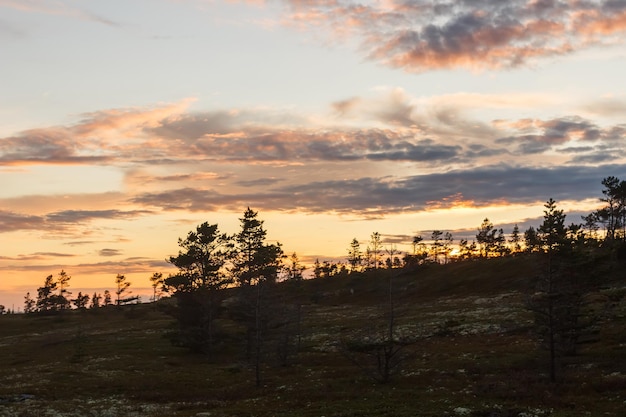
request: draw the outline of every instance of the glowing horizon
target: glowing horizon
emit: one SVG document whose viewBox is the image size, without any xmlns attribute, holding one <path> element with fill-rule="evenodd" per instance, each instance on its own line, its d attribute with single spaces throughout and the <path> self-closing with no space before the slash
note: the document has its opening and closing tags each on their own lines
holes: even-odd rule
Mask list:
<svg viewBox="0 0 626 417">
<path fill-rule="evenodd" d="M 144 289 L 152 272 L 168 273 L 166 258 L 177 252 L 177 240 L 201 222 L 217 223 L 223 231 L 235 234 L 242 211 L 249 205 L 265 223 L 269 239 L 281 242 L 286 253 L 296 252 L 304 261 L 344 258 L 353 237 L 365 243 L 373 231 L 407 251 L 412 235 L 438 229 L 469 237 L 486 217 L 508 234 L 513 224 L 537 224 L 547 199 L 554 198 L 572 223 L 598 206 L 603 177 L 626 177 L 625 125 L 626 93 L 621 85 L 626 68 L 626 5 L 608 1 L 571 4 L 520 0 L 479 4 L 434 2 L 366 1 L 356 9 L 351 2 L 243 1 L 226 2 L 139 0 L 130 8 L 107 2 L 33 1 L 26 3 L 0 0 L 0 41 L 3 45 L 0 145 L 0 234 L 0 305 L 20 304 L 27 290 L 33 297 L 46 276 L 65 269 L 72 277 L 70 290 L 113 287 L 116 273 L 128 275 L 136 294 Z"/>
</svg>

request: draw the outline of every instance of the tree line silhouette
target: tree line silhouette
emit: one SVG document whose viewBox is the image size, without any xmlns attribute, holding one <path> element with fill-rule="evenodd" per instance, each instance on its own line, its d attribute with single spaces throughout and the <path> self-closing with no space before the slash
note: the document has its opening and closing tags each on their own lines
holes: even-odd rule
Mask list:
<svg viewBox="0 0 626 417">
<path fill-rule="evenodd" d="M 404 272 L 418 271 L 425 265 L 438 265 L 507 256 L 529 256 L 538 267 L 536 276 L 530 279 L 526 305 L 535 317 L 535 331 L 550 357 L 550 380 L 557 380 L 561 358 L 576 353 L 578 341 L 594 319 L 584 313 L 584 296 L 600 286 L 607 268 L 626 259 L 626 182 L 611 176 L 602 180 L 603 207 L 581 218 L 584 222 L 565 225 L 565 214 L 551 198 L 546 202 L 542 225 L 530 227 L 522 233 L 516 224 L 508 237 L 486 218 L 477 229 L 474 241 L 461 239 L 456 246 L 451 231 L 433 230 L 427 243 L 421 235 L 413 236 L 411 252 L 402 253 L 392 244 L 386 247 L 379 232 L 373 232 L 364 251 L 356 237 L 350 243 L 345 264 L 316 260 L 313 270 L 313 278 L 371 275 L 380 270 Z M 211 356 L 232 342 L 232 330 L 226 331 L 222 325 L 225 313 L 235 324 L 244 357 L 255 368 L 256 382 L 260 386 L 262 365 L 272 351 L 274 360 L 284 364 L 300 349 L 302 305 L 311 294 L 304 294 L 302 287 L 305 269 L 295 252 L 286 257 L 280 243 L 268 243 L 263 221 L 248 207 L 240 220 L 240 231 L 231 235 L 221 232 L 217 224 L 203 223 L 178 240 L 179 252 L 167 259 L 178 271 L 164 278 L 158 271 L 150 277 L 155 305 L 163 293 L 171 300 L 161 305 L 163 311 L 175 318 L 178 327 L 170 334 L 171 342 L 193 352 Z M 139 302 L 139 297 L 130 295 L 130 283 L 123 274 L 116 275 L 114 296 L 107 289 L 103 295 L 95 293 L 91 296 L 79 292 L 74 299 L 68 289 L 71 276 L 62 270 L 56 277 L 48 275 L 34 300 L 27 292 L 24 305 L 24 313 L 58 314 L 71 309 L 79 310 Z M 400 366 L 398 353 L 407 342 L 394 339 L 394 308 L 391 274 L 389 278 L 388 309 L 388 328 L 383 339 L 367 344 L 354 340 L 346 344 L 359 352 L 373 355 L 385 373 L 376 380 L 388 382 L 392 366 Z M 288 291 L 276 291 L 279 283 Z"/>
<path fill-rule="evenodd" d="M 428 244 L 423 235 L 415 235 L 411 241 L 412 251 L 402 253 L 393 243 L 385 247 L 381 234 L 377 232 L 372 233 L 366 247 L 363 251 L 356 237 L 350 243 L 345 263 L 316 259 L 312 269 L 312 277 L 317 278 L 331 277 L 381 268 L 405 268 L 428 263 L 444 263 L 545 251 L 545 234 L 532 225 L 522 233 L 516 223 L 507 238 L 502 228 L 498 228 L 486 217 L 478 228 L 474 240 L 459 239 L 456 245 L 451 231 L 433 230 Z M 259 244 L 266 234 L 255 212 L 248 208 L 244 214 L 241 236 L 229 236 L 217 233 L 217 226 L 205 223 L 189 234 L 186 240 L 178 241 L 187 251 L 167 260 L 175 266 L 184 269 L 192 267 L 184 264 L 199 255 L 194 245 L 204 245 L 202 255 L 211 257 L 217 270 L 206 270 L 211 265 L 205 265 L 200 275 L 211 282 L 201 283 L 219 289 L 233 284 L 248 285 L 257 280 L 265 261 L 260 259 L 261 253 L 253 253 L 252 245 Z M 565 230 L 569 240 L 609 252 L 621 258 L 626 257 L 626 182 L 610 175 L 602 180 L 604 206 L 582 217 L 583 222 L 570 224 Z M 116 286 L 114 302 L 109 290 L 105 290 L 104 295 L 95 293 L 91 296 L 80 293 L 72 299 L 68 290 L 70 277 L 63 269 L 55 279 L 52 275 L 47 276 L 43 286 L 37 289 L 37 300 L 32 299 L 30 293 L 25 295 L 24 313 L 62 311 L 73 307 L 78 309 L 91 308 L 113 304 L 118 305 L 138 301 L 139 297 L 127 297 L 126 291 L 130 284 L 124 275 L 118 274 L 115 279 Z M 270 280 L 303 278 L 303 272 L 308 268 L 302 265 L 296 253 L 292 253 L 285 266 L 281 244 L 267 246 L 266 250 L 274 250 L 273 266 L 274 275 L 269 276 Z M 150 278 L 153 290 L 152 301 L 156 301 L 160 295 L 198 284 L 190 282 L 185 283 L 182 272 L 166 278 L 159 272 L 155 272 Z M 233 262 L 229 278 L 220 268 L 237 258 L 232 238 L 237 238 L 240 252 L 238 264 Z M 209 243 L 202 243 L 201 239 L 215 239 Z M 216 251 L 219 246 L 229 250 Z M 247 234 L 261 233 L 258 237 Z"/>
<path fill-rule="evenodd" d="M 549 353 L 549 373 L 551 381 L 556 381 L 562 358 L 576 353 L 579 340 L 595 319 L 584 308 L 585 295 L 599 287 L 612 260 L 623 260 L 626 243 L 626 182 L 608 176 L 602 181 L 605 206 L 582 218 L 585 223 L 565 225 L 565 215 L 552 198 L 546 202 L 542 224 L 536 228 L 531 226 L 522 234 L 516 224 L 509 239 L 486 218 L 478 228 L 474 242 L 460 241 L 457 256 L 451 256 L 454 241 L 451 233 L 437 230 L 432 232 L 430 245 L 426 245 L 420 235 L 413 238 L 413 252 L 402 257 L 393 244 L 385 249 L 379 232 L 372 233 L 368 247 L 362 252 L 356 237 L 350 244 L 346 265 L 315 261 L 314 278 L 359 274 L 365 276 L 375 274 L 380 269 L 406 271 L 417 270 L 425 264 L 439 264 L 507 256 L 528 256 L 537 266 L 537 275 L 530 278 L 526 306 L 535 316 L 534 329 L 538 339 Z M 304 268 L 294 252 L 284 266 L 285 257 L 280 244 L 265 243 L 266 233 L 257 213 L 248 208 L 240 220 L 241 231 L 231 236 L 218 232 L 218 226 L 205 223 L 178 241 L 182 251 L 168 260 L 180 270 L 163 282 L 178 303 L 169 312 L 178 320 L 178 331 L 173 334 L 173 341 L 194 351 L 209 355 L 229 340 L 216 324 L 225 305 L 230 317 L 241 326 L 247 361 L 255 366 L 257 386 L 261 383 L 260 366 L 270 350 L 285 364 L 290 354 L 298 353 L 301 330 L 303 295 L 301 289 Z M 357 340 L 345 340 L 346 355 L 355 363 L 363 365 L 357 358 L 361 353 L 373 359 L 374 371 L 367 370 L 379 382 L 388 382 L 393 371 L 402 364 L 402 349 L 413 341 L 396 338 L 394 330 L 395 322 L 393 291 L 393 274 L 387 273 L 388 281 L 386 332 L 382 335 L 366 335 Z M 278 280 L 288 281 L 288 291 L 276 292 Z M 224 291 L 231 286 L 234 291 Z"/>
<path fill-rule="evenodd" d="M 350 243 L 346 262 L 340 262 L 316 259 L 313 268 L 313 276 L 317 279 L 382 268 L 403 268 L 430 263 L 441 264 L 483 258 L 499 257 L 527 253 L 539 253 L 545 251 L 545 233 L 532 225 L 522 232 L 516 223 L 510 234 L 506 235 L 503 229 L 496 226 L 486 217 L 478 228 L 474 240 L 461 238 L 456 243 L 451 231 L 434 230 L 426 237 L 420 234 L 414 236 L 411 243 L 412 250 L 403 253 L 392 243 L 386 246 L 379 232 L 372 233 L 364 251 L 356 236 Z M 581 223 L 571 223 L 566 230 L 569 239 L 600 250 L 608 251 L 621 258 L 626 257 L 626 182 L 610 176 L 602 180 L 603 188 L 601 201 L 607 205 L 581 217 Z"/>
<path fill-rule="evenodd" d="M 24 314 L 38 313 L 43 315 L 56 314 L 72 309 L 81 310 L 92 309 L 114 305 L 119 306 L 127 304 L 140 302 L 140 296 L 132 296 L 130 289 L 131 284 L 125 275 L 117 274 L 115 278 L 116 288 L 114 292 L 115 298 L 107 288 L 103 293 L 94 292 L 92 296 L 78 292 L 75 298 L 71 298 L 72 292 L 68 290 L 71 278 L 65 270 L 61 270 L 56 277 L 49 275 L 45 278 L 43 286 L 37 289 L 37 296 L 34 300 L 28 291 L 24 298 Z M 155 273 L 151 278 L 154 290 L 153 302 L 157 300 L 160 293 L 157 289 L 162 283 L 162 273 Z"/>
</svg>

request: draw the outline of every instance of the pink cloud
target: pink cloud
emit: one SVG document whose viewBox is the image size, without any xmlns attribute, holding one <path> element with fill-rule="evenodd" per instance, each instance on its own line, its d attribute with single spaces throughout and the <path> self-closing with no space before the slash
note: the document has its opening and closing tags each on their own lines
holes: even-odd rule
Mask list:
<svg viewBox="0 0 626 417">
<path fill-rule="evenodd" d="M 110 163 L 120 159 L 128 159 L 140 154 L 143 158 L 150 157 L 161 157 L 163 147 L 158 139 L 154 140 L 144 133 L 159 126 L 166 120 L 176 119 L 186 110 L 192 99 L 187 99 L 178 103 L 145 109 L 119 109 L 107 110 L 85 114 L 82 120 L 73 125 L 59 126 L 27 130 L 10 137 L 0 138 L 0 165 L 8 166 L 44 164 L 64 165 Z"/>
<path fill-rule="evenodd" d="M 409 3 L 397 0 L 356 5 L 346 0 L 314 1 L 286 0 L 289 10 L 283 22 L 302 28 L 320 28 L 335 34 L 335 38 L 342 40 L 350 36 L 361 42 L 361 49 L 370 59 L 411 72 L 448 68 L 491 69 L 509 68 L 533 63 L 543 58 L 567 54 L 595 45 L 622 41 L 617 36 L 626 32 L 626 4 L 607 0 L 596 2 L 533 1 L 517 0 L 502 2 L 466 0 L 451 3 L 416 0 Z"/>
</svg>

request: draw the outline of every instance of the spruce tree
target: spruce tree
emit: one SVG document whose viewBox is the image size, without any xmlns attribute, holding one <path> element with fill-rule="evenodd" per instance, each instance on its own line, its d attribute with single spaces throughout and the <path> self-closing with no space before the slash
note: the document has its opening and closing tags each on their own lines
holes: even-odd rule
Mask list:
<svg viewBox="0 0 626 417">
<path fill-rule="evenodd" d="M 350 265 L 350 272 L 356 272 L 360 270 L 362 263 L 363 255 L 361 251 L 359 241 L 354 237 L 350 244 L 350 247 L 348 251 L 348 262 Z"/>
<path fill-rule="evenodd" d="M 27 292 L 24 298 L 24 313 L 27 314 L 34 312 L 36 308 L 36 304 L 35 300 L 31 298 L 30 293 L 31 292 Z"/>
<path fill-rule="evenodd" d="M 283 257 L 283 253 L 280 243 L 270 244 L 266 243 L 266 232 L 263 226 L 263 221 L 257 218 L 258 213 L 248 207 L 240 221 L 241 228 L 234 238 L 235 244 L 232 258 L 234 276 L 240 288 L 239 296 L 240 304 L 239 309 L 240 317 L 246 328 L 246 357 L 254 365 L 257 387 L 261 385 L 260 368 L 262 361 L 263 347 L 269 323 L 275 316 L 276 306 L 269 306 L 269 295 L 280 271 Z"/>
<path fill-rule="evenodd" d="M 173 340 L 177 344 L 199 353 L 209 354 L 213 349 L 215 341 L 215 331 L 214 324 L 217 317 L 221 301 L 218 296 L 220 290 L 232 283 L 232 279 L 225 267 L 231 245 L 230 237 L 218 231 L 218 225 L 205 222 L 189 233 L 185 239 L 179 239 L 178 244 L 180 248 L 178 255 L 170 257 L 168 261 L 178 268 L 178 273 L 172 275 L 164 280 L 164 285 L 172 292 L 177 302 L 176 309 L 171 312 L 178 321 L 179 329 Z M 156 300 L 156 288 L 161 278 L 158 274 L 154 274 L 151 279 Z"/>
</svg>

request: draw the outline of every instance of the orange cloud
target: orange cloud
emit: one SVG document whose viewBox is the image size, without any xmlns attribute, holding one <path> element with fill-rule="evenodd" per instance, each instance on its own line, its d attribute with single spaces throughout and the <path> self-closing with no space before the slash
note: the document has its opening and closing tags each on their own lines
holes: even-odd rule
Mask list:
<svg viewBox="0 0 626 417">
<path fill-rule="evenodd" d="M 460 191 L 454 195 L 446 196 L 440 199 L 426 202 L 426 209 L 429 210 L 454 209 L 457 208 L 475 208 L 491 204 L 491 202 L 487 203 L 487 202 L 480 204 L 477 203 L 473 200 L 466 199 Z"/>
<path fill-rule="evenodd" d="M 481 2 L 465 1 L 448 3 L 419 0 L 408 2 L 396 0 L 356 5 L 347 0 L 315 1 L 285 0 L 289 8 L 284 22 L 306 29 L 319 28 L 334 34 L 340 41 L 350 35 L 361 42 L 361 48 L 369 58 L 411 72 L 448 68 L 466 68 L 475 70 L 509 68 L 527 64 L 545 57 L 563 55 L 604 42 L 624 42 L 614 36 L 626 32 L 626 4 L 609 0 L 594 2 L 555 2 L 516 0 L 497 2 Z"/>
<path fill-rule="evenodd" d="M 158 140 L 152 141 L 144 132 L 158 127 L 166 120 L 173 120 L 180 116 L 193 100 L 187 99 L 178 103 L 149 109 L 116 109 L 84 114 L 82 120 L 73 125 L 28 130 L 11 137 L 3 138 L 0 142 L 0 166 L 43 164 L 54 164 L 58 165 L 111 163 L 118 159 L 126 159 L 140 153 L 144 157 L 149 156 L 151 150 L 154 158 L 163 157 L 162 146 Z"/>
<path fill-rule="evenodd" d="M 189 98 L 176 103 L 148 109 L 135 108 L 125 109 L 115 109 L 84 114 L 81 122 L 72 129 L 77 134 L 82 137 L 87 137 L 93 134 L 104 134 L 114 132 L 116 136 L 122 135 L 127 138 L 133 138 L 143 129 L 158 127 L 164 119 L 175 118 L 186 111 L 190 105 L 195 99 Z"/>
<path fill-rule="evenodd" d="M 619 11 L 614 14 L 603 13 L 599 10 L 585 10 L 575 14 L 572 19 L 572 26 L 579 33 L 584 34 L 594 39 L 599 37 L 599 35 L 612 35 L 626 31 L 626 10 Z"/>
<path fill-rule="evenodd" d="M 167 189 L 179 181 L 192 188 L 200 181 L 214 181 L 216 186 L 230 181 L 243 167 L 264 166 L 280 167 L 304 165 L 312 163 L 416 163 L 424 167 L 438 166 L 447 168 L 495 162 L 506 154 L 527 155 L 553 157 L 549 152 L 570 141 L 587 141 L 598 146 L 578 146 L 577 158 L 587 158 L 600 152 L 600 144 L 614 148 L 624 136 L 624 126 L 600 126 L 594 121 L 576 116 L 547 119 L 496 120 L 491 121 L 469 116 L 473 112 L 488 109 L 534 108 L 554 100 L 549 97 L 530 95 L 486 95 L 462 93 L 442 96 L 415 98 L 400 89 L 385 88 L 370 97 L 354 97 L 331 104 L 334 114 L 333 123 L 346 121 L 344 125 L 312 124 L 312 118 L 267 109 L 193 112 L 186 111 L 189 101 L 145 109 L 113 109 L 88 114 L 75 124 L 25 131 L 0 140 L 0 165 L 37 164 L 101 164 L 123 171 L 126 179 L 124 193 L 140 189 L 158 190 L 158 186 Z"/>
</svg>

